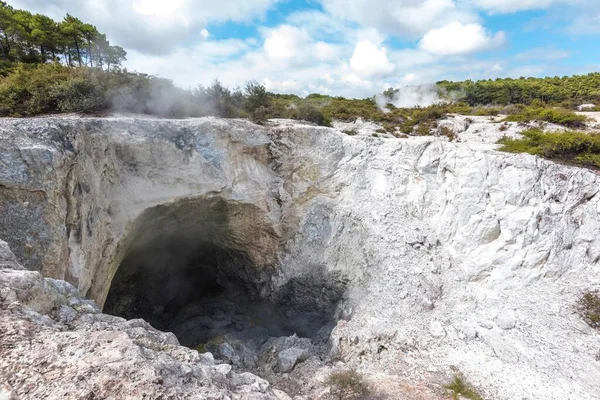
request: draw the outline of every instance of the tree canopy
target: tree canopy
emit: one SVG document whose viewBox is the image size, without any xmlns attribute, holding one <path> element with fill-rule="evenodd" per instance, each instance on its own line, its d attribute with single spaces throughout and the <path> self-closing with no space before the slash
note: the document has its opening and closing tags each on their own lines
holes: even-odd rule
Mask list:
<svg viewBox="0 0 600 400">
<path fill-rule="evenodd" d="M 517 79 L 509 78 L 503 78 L 474 81 L 468 80 L 461 82 L 440 81 L 436 83 L 441 95 L 456 100 L 464 101 L 471 105 L 487 105 L 530 104 L 538 102 L 545 104 L 560 104 L 569 107 L 576 103 L 587 102 L 596 103 L 600 101 L 600 73 L 595 72 L 585 75 L 566 76 L 562 77 L 530 78 L 521 77 Z"/>
<path fill-rule="evenodd" d="M 0 0 L 0 60 L 7 62 L 38 63 L 56 62 L 69 66 L 86 66 L 107 69 L 120 64 L 126 58 L 126 52 L 122 47 L 111 45 L 104 34 L 100 33 L 95 26 L 83 22 L 74 16 L 67 14 L 63 20 L 58 22 L 47 16 L 13 8 L 5 2 Z"/>
</svg>

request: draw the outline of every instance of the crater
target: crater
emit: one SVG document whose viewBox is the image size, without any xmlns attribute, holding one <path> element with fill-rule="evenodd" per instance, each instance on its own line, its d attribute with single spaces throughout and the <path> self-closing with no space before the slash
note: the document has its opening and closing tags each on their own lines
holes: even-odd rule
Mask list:
<svg viewBox="0 0 600 400">
<path fill-rule="evenodd" d="M 280 272 L 277 255 L 282 241 L 263 211 L 254 205 L 230 201 L 217 197 L 184 200 L 151 208 L 139 217 L 125 242 L 126 251 L 113 279 L 104 307 L 104 312 L 129 319 L 142 318 L 159 330 L 174 332 L 182 345 L 197 349 L 216 338 L 234 335 L 240 340 L 254 343 L 255 347 L 270 338 L 295 335 L 311 339 L 330 332 L 337 304 L 343 295 L 343 287 L 332 283 L 315 269 L 313 276 L 295 278 L 278 287 L 273 283 Z"/>
</svg>

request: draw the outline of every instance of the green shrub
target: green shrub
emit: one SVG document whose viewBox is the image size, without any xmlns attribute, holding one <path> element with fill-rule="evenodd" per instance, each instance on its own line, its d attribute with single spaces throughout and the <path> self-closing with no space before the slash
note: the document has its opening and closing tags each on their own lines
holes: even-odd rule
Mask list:
<svg viewBox="0 0 600 400">
<path fill-rule="evenodd" d="M 462 397 L 472 400 L 484 400 L 471 385 L 467 382 L 465 380 L 462 374 L 455 374 L 451 382 L 443 387 L 450 391 L 453 399 L 458 400 Z"/>
<path fill-rule="evenodd" d="M 431 124 L 427 122 L 423 122 L 417 126 L 415 133 L 420 136 L 427 136 L 431 135 Z"/>
<path fill-rule="evenodd" d="M 442 126 L 439 130 L 440 135 L 445 136 L 449 139 L 450 142 L 452 142 L 456 140 L 456 134 L 451 128 L 444 126 Z"/>
<path fill-rule="evenodd" d="M 346 130 L 343 130 L 342 132 L 350 136 L 354 136 L 358 134 L 358 133 L 356 129 L 350 129 Z"/>
<path fill-rule="evenodd" d="M 255 123 L 260 125 L 264 124 L 268 121 L 269 117 L 269 110 L 264 106 L 259 106 L 250 113 L 250 120 Z"/>
<path fill-rule="evenodd" d="M 578 302 L 577 307 L 578 312 L 587 324 L 596 329 L 600 329 L 600 291 L 587 291 L 583 293 Z"/>
<path fill-rule="evenodd" d="M 578 115 L 570 110 L 554 108 L 527 107 L 516 113 L 507 117 L 505 121 L 520 122 L 544 121 L 569 127 L 574 128 L 579 128 L 584 127 L 587 120 L 586 116 Z"/>
<path fill-rule="evenodd" d="M 264 110 L 261 112 L 266 112 L 271 104 L 271 97 L 264 85 L 262 85 L 255 81 L 250 81 L 246 83 L 245 91 L 246 97 L 244 103 L 244 108 L 251 114 L 257 110 L 257 109 L 261 108 Z"/>
<path fill-rule="evenodd" d="M 330 389 L 332 394 L 339 399 L 358 399 L 368 395 L 371 393 L 371 388 L 362 375 L 353 370 L 342 371 L 334 372 L 330 375 L 325 383 Z"/>
<path fill-rule="evenodd" d="M 320 110 L 316 107 L 304 101 L 297 109 L 298 113 L 298 119 L 314 123 L 320 126 L 331 126 L 331 119 L 328 117 Z"/>
<path fill-rule="evenodd" d="M 600 135 L 594 133 L 576 132 L 560 132 L 552 133 L 544 132 L 538 129 L 531 129 L 521 133 L 524 137 L 519 139 L 503 138 L 498 142 L 502 144 L 500 150 L 514 153 L 523 152 L 540 156 L 550 159 L 579 165 L 594 168 L 600 168 Z"/>
</svg>

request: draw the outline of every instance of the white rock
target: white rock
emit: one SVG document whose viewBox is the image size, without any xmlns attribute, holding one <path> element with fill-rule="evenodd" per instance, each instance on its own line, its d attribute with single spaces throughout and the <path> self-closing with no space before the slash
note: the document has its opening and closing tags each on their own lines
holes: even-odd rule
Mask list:
<svg viewBox="0 0 600 400">
<path fill-rule="evenodd" d="M 273 393 L 274 393 L 278 400 L 292 400 L 292 398 L 284 392 L 280 390 L 274 389 L 273 388 Z"/>
<path fill-rule="evenodd" d="M 512 329 L 516 326 L 517 318 L 515 312 L 512 310 L 504 310 L 496 317 L 496 322 L 499 327 L 504 330 L 508 330 Z"/>
<path fill-rule="evenodd" d="M 439 338 L 443 337 L 447 334 L 444 328 L 440 322 L 436 320 L 435 320 L 431 322 L 429 326 L 429 330 L 432 336 Z"/>
<path fill-rule="evenodd" d="M 12 249 L 23 265 L 59 279 L 69 277 L 79 293 L 103 303 L 123 249 L 141 215 L 160 206 L 169 207 L 185 199 L 221 198 L 229 204 L 246 204 L 254 213 L 232 223 L 234 243 L 251 243 L 252 258 L 262 266 L 260 286 L 267 292 L 308 282 L 332 283 L 348 289 L 342 296 L 353 312 L 337 312 L 348 321 L 340 322 L 329 339 L 341 357 L 355 360 L 358 353 L 365 370 L 377 375 L 376 363 L 410 354 L 411 369 L 416 377 L 431 366 L 442 372 L 450 365 L 459 365 L 494 399 L 600 398 L 600 364 L 593 362 L 581 369 L 581 355 L 594 356 L 600 347 L 600 338 L 571 310 L 581 292 L 597 284 L 600 228 L 600 178 L 594 171 L 558 164 L 527 154 L 499 153 L 496 142 L 501 136 L 518 137 L 524 126 L 491 122 L 488 117 L 452 117 L 458 141 L 450 143 L 444 138 L 380 139 L 348 136 L 336 130 L 283 121 L 264 128 L 244 121 L 209 118 L 165 121 L 135 117 L 0 119 L 0 199 L 12 199 L 17 191 L 20 200 L 0 208 L 0 236 L 15 244 Z M 165 363 L 173 368 L 174 397 L 187 395 L 202 386 L 182 378 L 184 368 L 194 376 L 211 375 L 208 360 L 196 357 L 206 370 L 181 362 L 174 354 L 182 348 L 149 341 L 160 351 L 139 347 L 130 336 L 151 333 L 149 326 L 132 326 L 100 314 L 84 314 L 93 310 L 85 305 L 78 311 L 80 328 L 60 332 L 73 342 L 65 347 L 78 355 L 50 352 L 68 366 L 78 360 L 95 365 L 96 359 L 109 364 L 125 354 L 139 383 L 158 373 L 154 366 Z M 30 320 L 48 336 L 36 335 L 46 352 L 54 341 L 65 344 L 56 330 L 63 326 L 39 315 L 53 312 L 74 297 L 30 271 L 7 272 L 5 267 L 0 275 L 0 294 L 30 311 L 2 314 L 0 329 L 10 329 Z M 433 344 L 418 339 L 445 332 L 444 325 L 430 325 L 432 319 L 454 325 L 474 319 L 478 340 L 436 340 L 434 352 L 410 350 Z M 50 380 L 30 395 L 45 399 L 60 388 L 75 393 L 86 386 L 65 378 Z M 0 361 L 4 372 L 17 368 L 17 355 L 29 359 L 42 351 L 34 340 L 33 348 L 19 347 Z M 103 343 L 90 336 L 99 334 L 119 337 L 119 348 L 85 355 L 90 343 Z M 518 310 L 517 329 L 501 330 L 497 326 L 513 327 L 512 318 L 495 318 L 494 310 Z M 306 296 L 318 300 L 332 289 L 329 285 Z M 420 279 L 434 271 L 436 292 Z M 473 338 L 473 328 L 459 329 L 466 338 Z M 347 338 L 360 337 L 358 345 L 347 345 Z M 29 240 L 32 231 L 44 241 Z M 36 372 L 21 368 L 28 379 Z M 77 194 L 77 182 L 87 185 Z M 109 372 L 102 370 L 100 385 Z M 570 350 L 576 341 L 579 354 Z M 150 358 L 141 363 L 141 353 Z"/>
<path fill-rule="evenodd" d="M 277 368 L 279 372 L 286 373 L 291 372 L 294 368 L 298 362 L 301 362 L 305 356 L 305 350 L 298 348 L 289 348 L 279 352 L 277 358 Z"/>
</svg>

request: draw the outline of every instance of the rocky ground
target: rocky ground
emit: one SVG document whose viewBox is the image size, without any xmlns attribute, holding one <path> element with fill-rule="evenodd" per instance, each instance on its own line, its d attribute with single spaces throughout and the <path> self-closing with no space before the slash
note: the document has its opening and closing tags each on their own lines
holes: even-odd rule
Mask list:
<svg viewBox="0 0 600 400">
<path fill-rule="evenodd" d="M 16 258 L 2 241 L 0 263 L 0 370 L 5 398 L 86 398 L 327 399 L 335 397 L 326 382 L 332 371 L 356 370 L 371 386 L 374 399 L 436 399 L 451 395 L 443 386 L 459 373 L 486 399 L 587 399 L 600 397 L 600 335 L 577 315 L 576 304 L 583 291 L 600 289 L 600 179 L 594 171 L 557 164 L 530 155 L 498 153 L 495 142 L 502 135 L 518 135 L 525 126 L 495 122 L 488 117 L 454 116 L 438 123 L 456 132 L 454 143 L 445 137 L 373 138 L 370 124 L 337 127 L 358 130 L 357 136 L 288 121 L 273 121 L 267 128 L 236 120 L 201 119 L 168 121 L 122 117 L 100 119 L 68 117 L 0 121 L 0 237 L 10 244 Z M 265 337 L 253 345 L 234 334 L 209 342 L 198 351 L 179 346 L 174 334 L 157 331 L 141 320 L 127 320 L 99 313 L 116 273 L 133 246 L 176 233 L 184 233 L 229 253 L 242 250 L 245 263 L 218 265 L 219 282 L 233 281 L 247 288 L 249 295 L 296 312 L 313 308 L 331 312 L 333 330 L 321 338 Z M 214 223 L 208 231 L 196 227 Z"/>
</svg>

